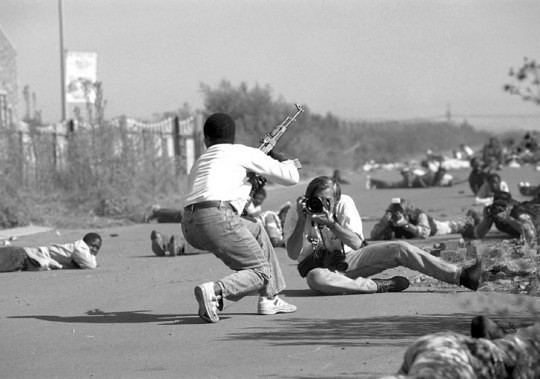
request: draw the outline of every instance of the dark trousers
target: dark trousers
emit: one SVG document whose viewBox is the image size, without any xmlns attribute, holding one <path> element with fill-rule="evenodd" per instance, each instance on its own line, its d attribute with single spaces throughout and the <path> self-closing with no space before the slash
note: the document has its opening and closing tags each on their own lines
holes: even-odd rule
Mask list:
<svg viewBox="0 0 540 379">
<path fill-rule="evenodd" d="M 13 246 L 7 246 L 3 247 L 0 247 L 0 272 L 6 272 L 19 271 L 27 269 L 28 265 L 28 257 L 23 247 Z"/>
</svg>

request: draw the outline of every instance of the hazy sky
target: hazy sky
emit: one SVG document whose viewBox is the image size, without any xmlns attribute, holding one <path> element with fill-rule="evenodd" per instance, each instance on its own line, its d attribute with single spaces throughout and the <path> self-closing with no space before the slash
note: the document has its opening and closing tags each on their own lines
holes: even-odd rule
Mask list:
<svg viewBox="0 0 540 379">
<path fill-rule="evenodd" d="M 236 86 L 243 82 L 271 87 L 275 96 L 281 96 L 288 102 L 305 104 L 315 113 L 324 114 L 328 112 L 346 119 L 409 118 L 443 116 L 449 106 L 456 119 L 466 118 L 473 124 L 533 122 L 540 130 L 540 108 L 503 92 L 502 87 L 508 80 L 509 67 L 519 67 L 525 56 L 540 60 L 540 0 L 424 1 L 411 0 L 63 0 L 64 45 L 67 50 L 97 52 L 99 80 L 103 82 L 108 118 L 124 114 L 148 119 L 154 112 L 173 111 L 186 102 L 196 109 L 202 106 L 200 82 L 216 87 L 224 78 Z M 37 96 L 37 104 L 46 121 L 57 121 L 60 116 L 60 84 L 58 0 L 0 0 L 0 26 L 18 52 L 19 81 L 21 87 L 28 84 Z M 523 119 L 504 115 L 526 115 Z"/>
</svg>

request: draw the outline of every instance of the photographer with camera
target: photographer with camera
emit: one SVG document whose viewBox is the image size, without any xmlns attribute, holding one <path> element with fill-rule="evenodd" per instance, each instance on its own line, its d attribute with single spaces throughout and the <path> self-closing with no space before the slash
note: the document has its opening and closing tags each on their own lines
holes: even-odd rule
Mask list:
<svg viewBox="0 0 540 379">
<path fill-rule="evenodd" d="M 453 234 L 459 233 L 462 234 L 472 230 L 479 221 L 479 217 L 474 210 L 468 210 L 466 216 L 458 219 L 445 221 L 437 220 L 427 214 L 422 210 L 410 204 L 407 204 L 405 200 L 400 198 L 393 198 L 391 203 L 383 216 L 374 226 L 371 232 L 371 238 L 375 240 L 414 239 L 416 238 L 425 239 L 431 236 Z"/>
<path fill-rule="evenodd" d="M 538 242 L 537 240 L 540 227 L 540 204 L 536 204 L 531 202 L 525 202 L 521 203 L 513 199 L 509 192 L 495 192 L 493 204 L 484 207 L 483 216 L 479 223 L 475 227 L 472 233 L 463 237 L 482 239 L 486 235 L 494 223 L 498 230 L 515 238 L 519 238 L 524 242 L 532 246 L 536 246 Z"/>
<path fill-rule="evenodd" d="M 298 261 L 298 269 L 301 276 L 306 278 L 309 288 L 324 294 L 358 294 L 402 291 L 409 287 L 409 282 L 405 277 L 395 276 L 390 279 L 370 279 L 369 277 L 391 268 L 402 266 L 422 273 L 451 284 L 462 285 L 474 291 L 478 288 L 482 272 L 480 260 L 470 267 L 459 268 L 431 255 L 423 250 L 403 241 L 380 243 L 367 245 L 364 240 L 362 220 L 353 200 L 350 196 L 342 194 L 340 185 L 329 177 L 321 176 L 313 179 L 308 185 L 304 196 L 297 198 L 296 207 L 292 206 L 287 215 L 284 228 L 284 234 L 287 252 L 290 258 Z"/>
</svg>

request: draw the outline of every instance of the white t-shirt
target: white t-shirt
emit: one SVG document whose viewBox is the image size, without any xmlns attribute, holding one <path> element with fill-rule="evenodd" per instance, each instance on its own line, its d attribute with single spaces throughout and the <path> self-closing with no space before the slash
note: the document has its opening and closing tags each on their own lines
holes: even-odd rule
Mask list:
<svg viewBox="0 0 540 379">
<path fill-rule="evenodd" d="M 280 162 L 270 157 L 258 149 L 239 144 L 225 144 L 211 145 L 196 161 L 190 172 L 188 180 L 188 194 L 185 198 L 185 205 L 206 201 L 230 201 L 239 213 L 243 211 L 252 186 L 248 181 L 247 174 L 253 172 L 261 175 L 279 184 L 286 185 L 293 185 L 299 182 L 299 174 L 293 160 Z"/>
<path fill-rule="evenodd" d="M 362 241 L 364 240 L 362 221 L 353 199 L 347 195 L 341 195 L 341 198 L 336 207 L 336 221 L 342 226 L 358 234 Z M 316 237 L 316 233 L 314 228 L 311 224 L 311 215 L 308 214 L 305 225 L 303 235 L 303 243 L 301 251 L 297 259 L 300 262 L 312 253 L 312 246 L 308 239 L 309 236 Z M 294 231 L 298 218 L 297 208 L 293 205 L 288 211 L 284 226 L 284 239 L 286 244 Z M 341 250 L 342 246 L 341 240 L 333 234 L 331 230 L 325 227 L 320 230 L 326 249 L 330 251 Z M 343 245 L 344 251 L 348 252 L 353 250 L 349 245 Z"/>
</svg>

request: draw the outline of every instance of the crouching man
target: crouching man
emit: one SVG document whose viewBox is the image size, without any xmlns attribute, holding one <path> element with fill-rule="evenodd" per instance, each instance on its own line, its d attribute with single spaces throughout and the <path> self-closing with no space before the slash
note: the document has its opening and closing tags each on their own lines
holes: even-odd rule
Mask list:
<svg viewBox="0 0 540 379">
<path fill-rule="evenodd" d="M 364 240 L 361 217 L 352 198 L 341 193 L 340 185 L 329 177 L 321 176 L 312 180 L 308 185 L 304 196 L 298 198 L 287 214 L 284 229 L 284 234 L 287 252 L 290 258 L 297 261 L 300 275 L 305 277 L 310 288 L 324 294 L 360 294 L 403 291 L 410 285 L 406 277 L 396 276 L 390 279 L 373 279 L 369 277 L 391 268 L 402 266 L 425 274 L 447 283 L 464 286 L 472 290 L 478 289 L 482 273 L 481 262 L 477 261 L 474 265 L 464 268 L 460 268 L 435 257 L 411 244 L 401 241 L 380 243 L 367 245 Z"/>
</svg>

